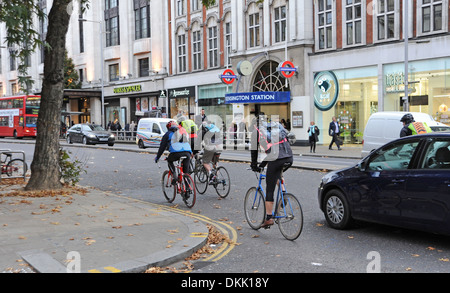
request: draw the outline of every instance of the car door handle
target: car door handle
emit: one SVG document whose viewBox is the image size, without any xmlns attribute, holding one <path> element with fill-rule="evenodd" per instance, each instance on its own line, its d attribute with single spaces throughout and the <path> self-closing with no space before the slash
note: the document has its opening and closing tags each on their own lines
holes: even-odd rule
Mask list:
<svg viewBox="0 0 450 293">
<path fill-rule="evenodd" d="M 395 183 L 402 183 L 406 181 L 403 179 L 394 179 L 390 182 Z"/>
</svg>

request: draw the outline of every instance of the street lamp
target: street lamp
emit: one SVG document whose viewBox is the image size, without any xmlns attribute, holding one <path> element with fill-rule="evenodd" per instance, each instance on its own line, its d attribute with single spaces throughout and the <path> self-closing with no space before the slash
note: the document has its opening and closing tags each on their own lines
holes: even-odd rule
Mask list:
<svg viewBox="0 0 450 293">
<path fill-rule="evenodd" d="M 91 22 L 96 23 L 100 25 L 100 37 L 101 63 L 101 123 L 102 127 L 105 127 L 105 115 L 104 110 L 105 112 L 104 105 L 104 61 L 103 34 L 103 29 L 102 22 L 100 21 L 87 20 L 79 17 L 79 21 L 84 22 Z"/>
<path fill-rule="evenodd" d="M 408 73 L 408 41 L 409 37 L 408 26 L 408 8 L 409 2 L 408 0 L 404 0 L 403 3 L 404 7 L 403 8 L 403 19 L 404 23 L 403 24 L 404 46 L 405 61 L 404 64 L 405 68 L 404 81 L 404 101 L 403 106 L 404 111 L 409 111 L 409 94 Z"/>
</svg>

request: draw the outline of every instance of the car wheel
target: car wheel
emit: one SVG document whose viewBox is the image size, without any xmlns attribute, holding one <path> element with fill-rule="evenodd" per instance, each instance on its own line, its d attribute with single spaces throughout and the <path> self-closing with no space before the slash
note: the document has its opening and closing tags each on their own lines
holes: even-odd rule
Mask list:
<svg viewBox="0 0 450 293">
<path fill-rule="evenodd" d="M 68 134 L 66 137 L 66 142 L 70 144 L 72 144 L 72 141 L 70 136 Z"/>
<path fill-rule="evenodd" d="M 87 138 L 84 136 L 82 140 L 83 145 L 87 145 L 88 143 L 87 142 Z"/>
<path fill-rule="evenodd" d="M 340 190 L 334 189 L 327 192 L 324 201 L 324 214 L 327 222 L 330 227 L 337 229 L 345 229 L 350 227 L 352 221 L 351 214 L 347 200 L 344 195 Z"/>
<path fill-rule="evenodd" d="M 145 149 L 145 148 L 144 144 L 142 140 L 139 140 L 138 145 L 139 148 L 144 149 Z"/>
</svg>

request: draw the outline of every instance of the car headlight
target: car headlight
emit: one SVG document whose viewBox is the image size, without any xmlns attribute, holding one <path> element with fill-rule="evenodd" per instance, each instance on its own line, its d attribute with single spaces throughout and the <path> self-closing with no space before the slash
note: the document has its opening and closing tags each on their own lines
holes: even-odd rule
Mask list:
<svg viewBox="0 0 450 293">
<path fill-rule="evenodd" d="M 324 185 L 331 181 L 337 177 L 338 177 L 337 173 L 335 172 L 331 172 L 323 176 L 321 181 L 322 185 Z"/>
<path fill-rule="evenodd" d="M 114 134 L 110 134 L 109 138 L 114 138 L 115 137 Z"/>
<path fill-rule="evenodd" d="M 95 134 L 88 134 L 88 137 L 92 138 L 96 138 Z"/>
</svg>

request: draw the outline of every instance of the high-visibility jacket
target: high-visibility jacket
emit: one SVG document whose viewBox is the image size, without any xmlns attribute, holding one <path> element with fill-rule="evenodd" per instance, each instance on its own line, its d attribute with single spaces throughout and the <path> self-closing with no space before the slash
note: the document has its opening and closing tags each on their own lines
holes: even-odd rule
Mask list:
<svg viewBox="0 0 450 293">
<path fill-rule="evenodd" d="M 182 121 L 181 126 L 185 129 L 188 134 L 190 138 L 194 138 L 198 136 L 197 135 L 198 128 L 194 121 L 189 119 Z"/>
<path fill-rule="evenodd" d="M 408 127 L 412 132 L 412 135 L 429 133 L 433 131 L 431 129 L 425 122 L 411 122 Z"/>
</svg>

